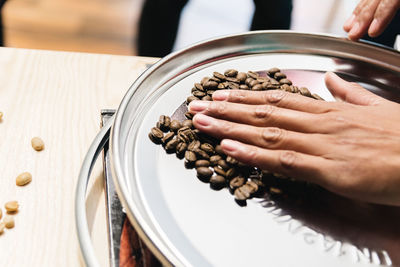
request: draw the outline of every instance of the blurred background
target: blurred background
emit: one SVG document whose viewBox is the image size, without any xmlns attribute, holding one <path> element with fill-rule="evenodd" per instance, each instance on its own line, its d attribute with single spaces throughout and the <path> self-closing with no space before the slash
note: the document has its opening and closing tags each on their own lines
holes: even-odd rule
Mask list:
<svg viewBox="0 0 400 267">
<path fill-rule="evenodd" d="M 2 15 L 4 34 L 4 45 L 12 47 L 73 51 L 127 55 L 163 56 L 172 50 L 181 48 L 195 42 L 212 37 L 249 30 L 253 25 L 252 17 L 256 9 L 254 3 L 263 1 L 268 4 L 259 9 L 259 17 L 271 18 L 275 16 L 285 21 L 281 23 L 291 22 L 288 28 L 299 31 L 332 33 L 345 36 L 342 26 L 358 2 L 357 0 L 295 0 L 291 1 L 245 0 L 125 0 L 0 0 L 5 2 L 2 11 Z M 146 18 L 141 20 L 142 9 L 147 1 Z M 153 52 L 152 46 L 164 47 L 164 50 Z M 283 28 L 279 25 L 265 26 L 261 25 L 257 27 Z M 286 10 L 285 1 L 292 4 L 291 10 Z M 165 20 L 173 20 L 166 24 Z M 142 41 L 138 46 L 140 37 Z M 141 52 L 137 47 L 141 46 Z"/>
</svg>

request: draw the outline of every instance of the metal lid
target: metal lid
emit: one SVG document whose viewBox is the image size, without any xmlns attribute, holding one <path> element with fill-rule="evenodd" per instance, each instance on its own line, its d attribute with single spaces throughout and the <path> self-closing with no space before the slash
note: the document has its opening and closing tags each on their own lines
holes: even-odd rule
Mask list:
<svg viewBox="0 0 400 267">
<path fill-rule="evenodd" d="M 296 85 L 303 86 L 329 100 L 334 100 L 323 83 L 323 72 L 333 71 L 352 81 L 358 82 L 375 93 L 396 101 L 400 100 L 400 53 L 393 50 L 360 42 L 353 42 L 333 36 L 309 34 L 286 31 L 258 31 L 218 38 L 194 45 L 164 58 L 154 65 L 135 81 L 124 98 L 117 112 L 111 136 L 112 162 L 113 172 L 118 192 L 129 217 L 141 236 L 164 264 L 178 266 L 324 266 L 341 266 L 400 265 L 399 247 L 400 241 L 400 209 L 356 202 L 339 197 L 324 191 L 312 194 L 316 199 L 305 199 L 301 204 L 288 201 L 274 201 L 256 198 L 248 202 L 246 207 L 239 207 L 227 191 L 214 191 L 195 177 L 195 172 L 184 168 L 183 162 L 172 155 L 168 155 L 158 146 L 153 145 L 146 135 L 161 114 L 173 114 L 190 93 L 193 83 L 215 71 L 223 71 L 230 68 L 259 71 L 275 67 L 281 68 Z"/>
</svg>

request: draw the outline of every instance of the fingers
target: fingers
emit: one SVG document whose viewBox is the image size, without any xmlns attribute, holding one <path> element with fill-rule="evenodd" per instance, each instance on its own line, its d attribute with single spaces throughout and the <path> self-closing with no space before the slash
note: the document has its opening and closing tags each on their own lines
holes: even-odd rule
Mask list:
<svg viewBox="0 0 400 267">
<path fill-rule="evenodd" d="M 322 129 L 320 126 L 324 118 L 313 114 L 287 109 L 280 108 L 270 105 L 250 105 L 226 102 L 227 101 L 192 101 L 189 106 L 189 111 L 193 114 L 202 113 L 217 118 L 234 122 L 250 125 L 264 127 L 277 127 L 295 131 L 311 133 L 317 132 Z"/>
<path fill-rule="evenodd" d="M 348 37 L 352 40 L 357 40 L 367 33 L 372 37 L 375 37 L 382 33 L 393 17 L 400 6 L 400 0 L 362 0 L 357 6 L 352 14 L 348 20 L 344 23 L 343 29 L 348 33 Z"/>
<path fill-rule="evenodd" d="M 332 168 L 332 164 L 329 160 L 319 157 L 287 150 L 271 150 L 245 144 L 225 138 L 221 143 L 222 148 L 226 154 L 233 157 L 243 163 L 273 172 L 280 173 L 295 178 L 319 184 L 323 186 L 327 184 L 330 176 L 329 172 Z"/>
<path fill-rule="evenodd" d="M 258 127 L 235 123 L 217 119 L 201 114 L 197 114 L 193 119 L 194 124 L 198 130 L 215 137 L 219 139 L 233 139 L 248 144 L 270 149 L 288 150 L 292 150 L 313 155 L 323 155 L 329 153 L 331 150 L 325 135 L 319 134 L 305 134 L 272 127 Z"/>
<path fill-rule="evenodd" d="M 267 104 L 272 105 L 283 108 L 307 112 L 312 113 L 324 113 L 330 110 L 332 104 L 328 102 L 324 102 L 300 95 L 287 92 L 280 90 L 259 91 L 237 90 L 220 90 L 213 93 L 213 99 L 217 101 L 226 101 L 236 103 L 248 104 L 257 105 Z"/>
<path fill-rule="evenodd" d="M 351 83 L 344 80 L 332 72 L 328 72 L 325 76 L 325 82 L 327 87 L 335 97 L 338 97 L 344 101 L 354 104 L 359 105 L 377 105 L 383 102 L 384 99 L 374 94 L 355 83 Z"/>
<path fill-rule="evenodd" d="M 368 34 L 372 37 L 376 37 L 380 35 L 384 30 L 393 18 L 400 7 L 400 1 L 398 0 L 382 0 L 379 4 L 376 11 L 374 15 L 374 18 L 368 30 Z"/>
</svg>

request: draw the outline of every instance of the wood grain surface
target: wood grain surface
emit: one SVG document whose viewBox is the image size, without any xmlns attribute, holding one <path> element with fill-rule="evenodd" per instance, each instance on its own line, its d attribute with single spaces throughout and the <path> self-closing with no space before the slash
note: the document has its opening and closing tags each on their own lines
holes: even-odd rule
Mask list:
<svg viewBox="0 0 400 267">
<path fill-rule="evenodd" d="M 74 198 L 76 182 L 81 164 L 87 150 L 99 129 L 100 117 L 100 110 L 104 108 L 117 108 L 124 94 L 135 79 L 146 68 L 146 64 L 156 62 L 155 58 L 146 58 L 76 53 L 4 48 L 0 48 L 0 109 L 4 114 L 3 119 L 0 123 L 0 205 L 4 213 L 4 204 L 10 200 L 19 200 L 20 210 L 15 216 L 15 228 L 6 231 L 0 236 L 1 266 L 78 266 L 83 264 L 81 258 L 75 230 L 74 211 Z M 87 211 L 93 242 L 102 265 L 108 267 L 108 253 L 102 171 L 100 162 L 94 171 L 91 185 L 88 192 Z M 33 179 L 29 185 L 22 187 L 15 186 L 15 177 L 25 171 L 32 173 Z M 38 152 L 32 149 L 30 142 L 33 136 L 40 136 L 45 142 L 45 150 Z"/>
</svg>

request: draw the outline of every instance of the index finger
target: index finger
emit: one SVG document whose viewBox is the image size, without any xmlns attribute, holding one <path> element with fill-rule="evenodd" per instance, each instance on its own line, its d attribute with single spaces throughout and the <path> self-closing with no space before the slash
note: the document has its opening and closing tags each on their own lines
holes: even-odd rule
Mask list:
<svg viewBox="0 0 400 267">
<path fill-rule="evenodd" d="M 281 90 L 256 91 L 240 90 L 220 90 L 213 93 L 213 100 L 218 101 L 226 101 L 236 103 L 248 104 L 255 105 L 260 105 L 265 104 L 272 105 L 283 108 L 317 114 L 324 113 L 331 111 L 333 107 L 333 103 L 319 100 L 297 94 L 291 93 Z"/>
</svg>

